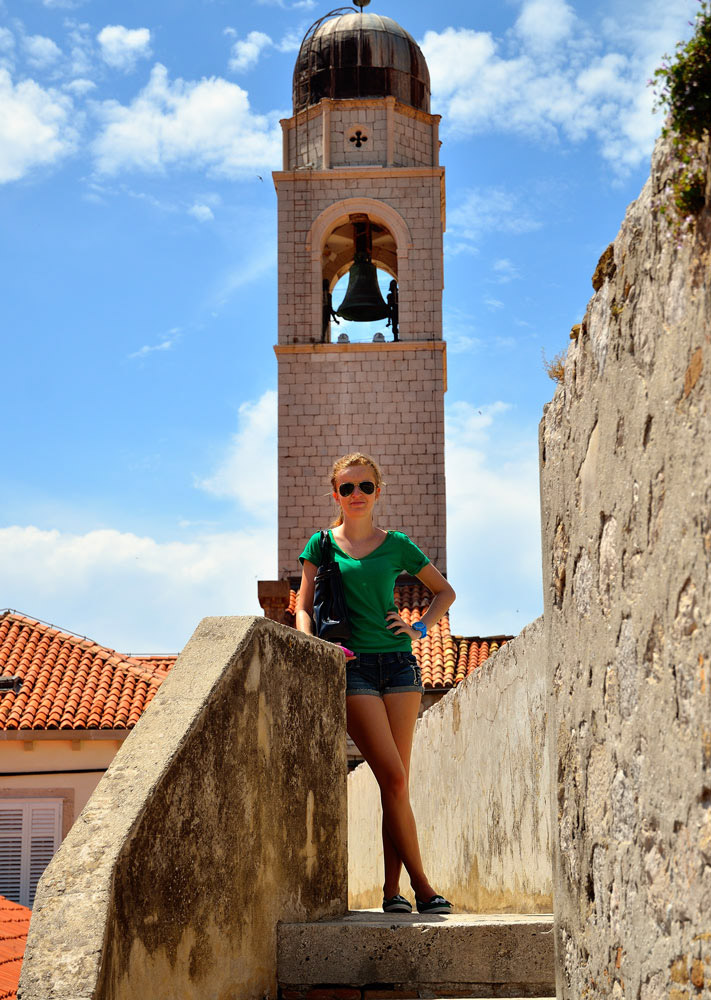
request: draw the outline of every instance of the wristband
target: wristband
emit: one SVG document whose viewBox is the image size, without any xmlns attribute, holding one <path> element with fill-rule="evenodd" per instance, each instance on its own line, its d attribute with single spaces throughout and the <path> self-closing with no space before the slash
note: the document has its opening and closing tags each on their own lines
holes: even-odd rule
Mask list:
<svg viewBox="0 0 711 1000">
<path fill-rule="evenodd" d="M 423 621 L 418 621 L 413 623 L 412 623 L 411 627 L 420 634 L 420 638 L 424 639 L 427 634 L 427 627 Z"/>
</svg>

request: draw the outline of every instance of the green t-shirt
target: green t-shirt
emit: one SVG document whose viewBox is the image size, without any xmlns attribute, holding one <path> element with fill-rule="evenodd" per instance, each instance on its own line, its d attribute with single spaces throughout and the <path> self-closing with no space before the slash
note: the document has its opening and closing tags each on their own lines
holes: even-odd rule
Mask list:
<svg viewBox="0 0 711 1000">
<path fill-rule="evenodd" d="M 387 628 L 386 614 L 397 609 L 394 600 L 394 584 L 399 574 L 404 571 L 414 576 L 422 570 L 430 561 L 405 533 L 390 530 L 383 542 L 373 551 L 361 559 L 352 558 L 340 548 L 329 530 L 335 560 L 340 567 L 352 628 L 352 637 L 348 645 L 355 652 L 374 652 L 411 651 L 411 640 L 406 634 L 396 635 Z M 312 535 L 300 556 L 300 561 L 308 560 L 316 566 L 320 566 L 320 531 Z"/>
</svg>

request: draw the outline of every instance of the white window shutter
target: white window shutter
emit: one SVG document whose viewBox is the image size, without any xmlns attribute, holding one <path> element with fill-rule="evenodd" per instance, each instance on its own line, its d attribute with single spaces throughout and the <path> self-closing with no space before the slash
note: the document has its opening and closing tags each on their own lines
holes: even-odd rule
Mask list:
<svg viewBox="0 0 711 1000">
<path fill-rule="evenodd" d="M 30 818 L 29 822 L 30 832 L 28 867 L 28 906 L 33 906 L 38 882 L 59 846 L 60 838 L 60 811 L 57 807 L 57 803 L 47 804 L 30 805 Z"/>
<path fill-rule="evenodd" d="M 23 806 L 21 802 L 16 805 L 4 806 L 0 808 L 0 894 L 17 903 L 21 902 L 22 886 L 22 857 L 23 835 Z"/>
<path fill-rule="evenodd" d="M 51 799 L 11 800 L 0 801 L 0 894 L 25 906 L 32 906 L 39 880 L 61 842 L 62 801 Z"/>
</svg>

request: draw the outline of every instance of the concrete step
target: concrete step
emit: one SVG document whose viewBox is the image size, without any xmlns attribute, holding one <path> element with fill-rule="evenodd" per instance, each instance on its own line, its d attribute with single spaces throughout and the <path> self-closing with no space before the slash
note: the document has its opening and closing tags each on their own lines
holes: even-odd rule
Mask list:
<svg viewBox="0 0 711 1000">
<path fill-rule="evenodd" d="M 285 1000 L 299 1000 L 313 993 L 309 1000 L 330 1000 L 315 988 L 331 988 L 334 1000 L 356 1000 L 356 990 L 364 1000 L 406 1000 L 406 996 L 433 998 L 538 998 L 555 996 L 552 915 L 520 915 L 510 914 L 396 915 L 370 910 L 349 912 L 345 917 L 304 924 L 282 923 L 278 929 L 278 978 Z M 354 992 L 347 998 L 345 986 Z"/>
</svg>

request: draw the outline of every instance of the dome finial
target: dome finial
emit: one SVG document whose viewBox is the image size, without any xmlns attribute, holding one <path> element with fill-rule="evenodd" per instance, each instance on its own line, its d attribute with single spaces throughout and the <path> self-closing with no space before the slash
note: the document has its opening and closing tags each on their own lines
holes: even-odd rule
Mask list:
<svg viewBox="0 0 711 1000">
<path fill-rule="evenodd" d="M 353 0 L 354 5 L 360 8 L 362 13 L 363 8 L 369 4 L 371 0 Z"/>
</svg>

